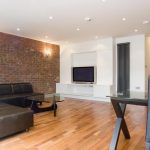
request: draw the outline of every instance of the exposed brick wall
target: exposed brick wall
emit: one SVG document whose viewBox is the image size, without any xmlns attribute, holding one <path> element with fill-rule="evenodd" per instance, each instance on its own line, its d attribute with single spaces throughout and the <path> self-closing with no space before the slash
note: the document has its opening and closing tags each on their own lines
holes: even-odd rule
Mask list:
<svg viewBox="0 0 150 150">
<path fill-rule="evenodd" d="M 39 92 L 50 93 L 55 92 L 55 83 L 60 81 L 59 80 L 59 67 L 60 63 L 59 46 L 57 45 L 42 42 L 30 39 L 3 33 L 0 32 L 0 83 L 13 83 L 24 82 L 28 82 L 32 83 L 34 90 L 34 91 Z M 43 53 L 45 49 L 50 48 L 52 49 L 52 55 L 48 57 L 44 56 Z"/>
</svg>

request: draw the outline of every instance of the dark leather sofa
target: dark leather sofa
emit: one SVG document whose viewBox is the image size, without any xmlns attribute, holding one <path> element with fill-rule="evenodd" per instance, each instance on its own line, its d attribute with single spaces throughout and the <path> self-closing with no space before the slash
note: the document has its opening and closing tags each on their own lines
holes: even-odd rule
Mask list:
<svg viewBox="0 0 150 150">
<path fill-rule="evenodd" d="M 26 107 L 30 105 L 31 101 L 28 101 L 27 97 L 37 95 L 43 95 L 43 99 L 44 98 L 44 94 L 42 93 L 34 93 L 33 90 L 32 85 L 29 83 L 13 83 L 11 84 L 0 84 L 0 102 L 2 102 L 13 105 L 17 106 Z"/>
<path fill-rule="evenodd" d="M 29 83 L 14 83 L 12 84 L 0 84 L 0 138 L 2 138 L 18 132 L 26 130 L 33 126 L 33 111 L 27 108 L 22 108 L 25 107 L 26 107 L 30 105 L 30 101 L 27 100 L 27 97 L 40 94 L 42 93 L 34 93 L 32 87 L 33 86 Z"/>
<path fill-rule="evenodd" d="M 29 130 L 29 128 L 33 126 L 33 112 L 29 109 L 20 107 L 7 104 L 4 103 L 0 103 L 0 138 L 1 138 L 17 133 L 22 131 Z"/>
</svg>

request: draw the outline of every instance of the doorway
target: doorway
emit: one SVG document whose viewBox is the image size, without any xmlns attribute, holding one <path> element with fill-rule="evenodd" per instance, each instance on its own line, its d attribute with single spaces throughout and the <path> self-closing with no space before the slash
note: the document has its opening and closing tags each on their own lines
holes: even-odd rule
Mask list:
<svg viewBox="0 0 150 150">
<path fill-rule="evenodd" d="M 130 43 L 120 43 L 122 44 L 117 44 L 117 63 L 118 61 L 117 66 L 117 93 L 124 96 L 129 96 L 130 94 Z"/>
</svg>

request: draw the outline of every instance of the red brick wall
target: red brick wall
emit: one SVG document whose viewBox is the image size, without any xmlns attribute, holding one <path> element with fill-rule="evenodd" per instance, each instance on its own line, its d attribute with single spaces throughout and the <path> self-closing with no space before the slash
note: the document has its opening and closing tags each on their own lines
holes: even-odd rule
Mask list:
<svg viewBox="0 0 150 150">
<path fill-rule="evenodd" d="M 32 83 L 34 90 L 34 91 L 39 92 L 50 93 L 55 92 L 55 83 L 60 81 L 59 80 L 59 65 L 60 63 L 59 46 L 57 45 L 46 43 L 30 39 L 3 33 L 0 32 L 0 83 L 13 83 L 24 82 L 28 82 Z M 52 49 L 52 55 L 47 57 L 43 55 L 45 48 L 47 49 L 48 48 Z"/>
</svg>

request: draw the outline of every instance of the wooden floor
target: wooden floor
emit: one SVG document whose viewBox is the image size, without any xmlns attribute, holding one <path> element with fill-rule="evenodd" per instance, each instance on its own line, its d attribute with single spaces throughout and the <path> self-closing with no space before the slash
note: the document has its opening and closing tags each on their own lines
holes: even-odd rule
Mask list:
<svg viewBox="0 0 150 150">
<path fill-rule="evenodd" d="M 35 123 L 33 128 L 28 132 L 24 132 L 10 137 L 0 141 L 0 150 L 108 150 L 112 135 L 115 121 L 116 117 L 112 107 L 110 103 L 98 102 L 94 101 L 82 100 L 68 99 L 58 104 L 57 117 L 54 117 L 52 112 L 40 113 L 35 115 L 34 118 Z M 118 150 L 145 150 L 145 132 L 146 112 L 146 108 L 139 106 L 132 106 L 127 107 L 126 115 L 126 119 L 129 129 L 131 136 L 131 140 L 125 140 L 122 133 L 120 138 L 119 143 Z"/>
</svg>

